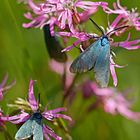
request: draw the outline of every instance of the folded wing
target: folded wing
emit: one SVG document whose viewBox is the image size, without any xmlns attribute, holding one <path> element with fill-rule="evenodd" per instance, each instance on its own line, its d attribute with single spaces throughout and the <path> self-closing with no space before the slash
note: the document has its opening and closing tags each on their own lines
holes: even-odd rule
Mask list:
<svg viewBox="0 0 140 140">
<path fill-rule="evenodd" d="M 109 44 L 105 44 L 107 45 L 103 46 L 99 55 L 96 60 L 95 66 L 94 67 L 95 77 L 96 81 L 100 84 L 101 87 L 107 87 L 109 81 L 110 69 L 110 48 Z"/>
<path fill-rule="evenodd" d="M 96 60 L 99 54 L 100 50 L 100 45 L 101 41 L 100 39 L 90 45 L 87 49 L 78 56 L 71 65 L 70 67 L 70 71 L 74 73 L 80 73 L 85 72 L 91 70 L 94 66 Z"/>
<path fill-rule="evenodd" d="M 26 139 L 32 136 L 33 134 L 33 126 L 32 128 L 33 124 L 33 120 L 30 119 L 24 123 L 20 128 L 16 134 L 15 137 L 16 140 L 21 140 Z"/>
</svg>

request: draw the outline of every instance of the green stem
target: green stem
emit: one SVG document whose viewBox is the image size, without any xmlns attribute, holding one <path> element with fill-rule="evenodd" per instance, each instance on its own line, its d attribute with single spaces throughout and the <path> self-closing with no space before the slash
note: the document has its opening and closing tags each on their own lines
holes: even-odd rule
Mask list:
<svg viewBox="0 0 140 140">
<path fill-rule="evenodd" d="M 69 96 L 74 86 L 76 79 L 77 81 L 78 75 L 77 73 L 74 77 L 74 78 L 71 84 L 67 90 L 63 92 L 65 93 L 64 94 L 62 102 L 64 104 L 65 101 Z"/>
</svg>

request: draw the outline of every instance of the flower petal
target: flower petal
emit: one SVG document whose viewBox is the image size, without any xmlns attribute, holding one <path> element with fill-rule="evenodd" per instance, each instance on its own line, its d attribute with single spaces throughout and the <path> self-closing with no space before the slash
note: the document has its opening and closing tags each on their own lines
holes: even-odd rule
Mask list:
<svg viewBox="0 0 140 140">
<path fill-rule="evenodd" d="M 38 109 L 38 104 L 36 100 L 34 95 L 34 91 L 33 87 L 35 82 L 35 80 L 30 80 L 29 88 L 28 95 L 28 100 L 30 104 L 30 106 L 34 112 L 35 111 Z"/>
<path fill-rule="evenodd" d="M 23 111 L 20 112 L 22 113 L 17 115 L 11 116 L 8 117 L 8 121 L 12 122 L 10 123 L 18 124 L 24 122 L 30 117 L 29 114 Z"/>
<path fill-rule="evenodd" d="M 46 139 L 49 140 L 51 139 L 49 138 L 48 134 L 52 137 L 57 140 L 62 140 L 61 136 L 60 138 L 57 134 L 55 134 L 53 130 L 47 126 L 43 125 L 43 133 Z"/>
<path fill-rule="evenodd" d="M 133 50 L 138 49 L 140 48 L 140 39 L 132 40 L 134 41 L 129 41 L 130 37 L 130 33 L 129 32 L 127 39 L 125 41 L 119 42 L 115 42 L 111 44 L 115 47 L 118 47 L 119 46 L 129 50 Z M 138 43 L 139 43 L 139 44 L 138 45 Z"/>
</svg>

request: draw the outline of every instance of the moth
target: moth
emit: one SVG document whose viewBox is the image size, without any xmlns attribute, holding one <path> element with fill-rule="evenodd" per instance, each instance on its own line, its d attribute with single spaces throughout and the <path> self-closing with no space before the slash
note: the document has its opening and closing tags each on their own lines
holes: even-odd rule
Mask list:
<svg viewBox="0 0 140 140">
<path fill-rule="evenodd" d="M 65 62 L 67 61 L 67 57 L 66 53 L 63 52 L 63 54 L 61 51 L 63 48 L 59 41 L 57 36 L 56 35 L 52 36 L 51 37 L 50 29 L 49 25 L 45 25 L 43 28 L 44 32 L 44 37 L 46 45 L 46 46 L 49 56 L 59 62 Z"/>
<path fill-rule="evenodd" d="M 33 113 L 29 119 L 23 124 L 17 132 L 15 136 L 15 139 L 18 140 L 23 140 L 31 137 L 32 136 L 33 136 L 33 140 L 43 140 L 43 130 L 42 117 L 41 113 L 37 111 L 38 112 Z"/>
<path fill-rule="evenodd" d="M 102 87 L 107 87 L 109 82 L 110 72 L 110 42 L 108 38 L 108 35 L 116 30 L 118 30 L 122 28 L 129 27 L 127 26 L 119 27 L 113 30 L 106 34 L 104 32 L 92 19 L 90 19 L 97 28 L 97 29 L 101 31 L 102 35 L 101 37 L 97 37 L 98 39 L 93 43 L 83 52 L 74 60 L 70 67 L 70 71 L 73 73 L 81 73 L 89 71 L 93 69 L 95 74 L 95 78 L 97 82 Z"/>
</svg>

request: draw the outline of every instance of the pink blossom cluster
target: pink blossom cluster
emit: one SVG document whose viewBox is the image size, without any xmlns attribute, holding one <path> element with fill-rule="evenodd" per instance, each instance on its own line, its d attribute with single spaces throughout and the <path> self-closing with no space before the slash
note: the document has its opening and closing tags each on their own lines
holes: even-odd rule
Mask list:
<svg viewBox="0 0 140 140">
<path fill-rule="evenodd" d="M 8 115 L 4 115 L 1 109 L 0 111 L 0 126 L 3 126 L 4 127 L 5 122 L 10 122 L 14 124 L 20 124 L 25 122 L 30 119 L 31 115 L 23 110 L 21 110 L 20 114 L 14 115 L 15 116 Z M 64 108 L 57 108 L 52 110 L 48 110 L 46 105 L 46 107 L 45 110 L 41 113 L 42 117 L 48 121 L 53 122 L 54 120 L 55 119 L 62 118 L 69 121 L 73 120 L 71 119 L 72 118 L 68 116 L 60 113 L 61 112 L 63 112 L 67 110 L 67 109 L 63 107 Z M 39 108 L 39 102 L 35 99 L 34 90 L 34 86 L 35 80 L 30 80 L 28 95 L 28 102 L 30 107 L 32 111 L 32 113 L 34 113 L 38 112 Z M 55 133 L 48 125 L 43 124 L 42 129 L 44 136 L 46 140 L 50 140 L 50 136 L 51 137 L 57 140 L 61 140 L 62 138 L 56 134 Z M 5 79 L 3 81 L 5 81 L 6 77 Z M 4 82 L 2 82 L 3 85 Z M 0 90 L 2 89 L 1 87 Z M 10 86 L 12 86 L 11 84 Z"/>
<path fill-rule="evenodd" d="M 27 13 L 23 16 L 32 21 L 29 23 L 25 23 L 24 22 L 23 27 L 28 28 L 34 27 L 38 28 L 38 27 L 42 28 L 44 25 L 49 24 L 50 26 L 50 30 L 52 35 L 54 35 L 54 27 L 55 25 L 62 30 L 67 29 L 65 30 L 69 30 L 73 33 L 75 33 L 77 32 L 76 25 L 87 20 L 89 17 L 91 15 L 97 11 L 99 6 L 103 7 L 104 9 L 107 5 L 107 3 L 105 2 L 95 2 L 79 0 L 76 1 L 72 0 L 47 0 L 44 2 L 35 3 L 33 0 L 27 0 L 27 4 L 28 4 L 31 10 L 32 11 Z M 79 12 L 79 8 L 82 9 L 82 12 Z M 32 16 L 34 15 L 35 17 Z"/>
<path fill-rule="evenodd" d="M 62 52 L 69 51 L 73 48 L 82 43 L 83 42 L 88 41 L 92 39 L 96 41 L 97 36 L 100 37 L 94 33 L 87 33 L 83 27 L 82 29 L 82 24 L 86 22 L 89 18 L 97 12 L 99 7 L 101 7 L 106 14 L 110 16 L 115 15 L 116 17 L 112 23 L 110 25 L 110 21 L 108 21 L 109 24 L 107 28 L 106 26 L 107 33 L 105 34 L 109 34 L 109 38 L 113 33 L 117 36 L 121 36 L 123 34 L 129 29 L 133 26 L 138 32 L 140 29 L 140 17 L 138 12 L 136 11 L 137 9 L 128 10 L 126 7 L 121 6 L 120 0 L 117 0 L 117 2 L 113 3 L 114 10 L 109 7 L 107 2 L 95 2 L 79 0 L 45 0 L 45 2 L 35 2 L 32 0 L 26 0 L 26 3 L 29 7 L 30 11 L 25 14 L 25 17 L 30 20 L 31 20 L 31 22 L 22 24 L 24 28 L 29 28 L 33 27 L 38 28 L 38 27 L 43 28 L 46 24 L 50 26 L 50 31 L 52 36 L 57 35 L 63 38 L 74 38 L 78 39 L 69 46 L 63 49 Z M 110 44 L 111 47 L 121 47 L 130 50 L 139 49 L 140 47 L 140 39 L 131 40 L 131 34 L 129 31 L 128 37 L 127 39 L 119 42 L 116 42 L 111 39 Z M 117 86 L 117 77 L 115 71 L 115 67 L 119 68 L 123 68 L 123 66 L 116 65 L 111 54 L 110 57 L 110 71 L 114 82 L 114 86 Z M 123 28 L 116 30 L 116 29 L 122 26 L 126 26 L 127 27 Z M 57 31 L 54 30 L 54 27 L 56 27 Z M 115 30 L 114 32 L 112 31 Z"/>
</svg>

